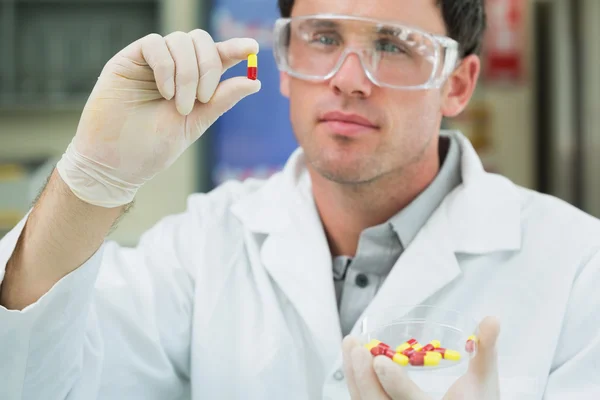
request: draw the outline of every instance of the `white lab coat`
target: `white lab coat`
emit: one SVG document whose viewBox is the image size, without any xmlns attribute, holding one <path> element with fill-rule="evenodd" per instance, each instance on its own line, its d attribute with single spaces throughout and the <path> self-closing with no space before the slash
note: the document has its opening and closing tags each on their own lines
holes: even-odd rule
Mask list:
<svg viewBox="0 0 600 400">
<path fill-rule="evenodd" d="M 331 256 L 313 201 L 301 151 L 296 151 L 283 172 L 265 181 L 226 184 L 211 193 L 191 195 L 186 213 L 166 218 L 144 235 L 136 249 L 126 249 L 109 242 L 85 264 L 59 282 L 48 294 L 22 312 L 0 309 L 0 399 L 52 400 L 283 399 L 348 399 L 341 363 L 341 337 L 332 279 Z M 600 222 L 561 201 L 521 188 L 500 176 L 486 173 L 470 143 L 458 133 L 460 141 L 463 183 L 448 195 L 395 265 L 367 312 L 399 304 L 431 303 L 467 312 L 478 319 L 496 314 L 503 324 L 499 344 L 501 384 L 505 399 L 600 399 Z M 444 371 L 414 378 L 423 388 L 440 393 L 458 376 L 456 372 Z M 4 270 L 24 221 L 0 242 L 0 273 Z"/>
</svg>

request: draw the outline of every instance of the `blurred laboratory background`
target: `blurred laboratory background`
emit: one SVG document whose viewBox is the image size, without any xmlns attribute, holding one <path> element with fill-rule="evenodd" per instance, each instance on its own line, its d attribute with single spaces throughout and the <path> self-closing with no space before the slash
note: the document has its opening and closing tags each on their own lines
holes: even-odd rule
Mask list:
<svg viewBox="0 0 600 400">
<path fill-rule="evenodd" d="M 288 103 L 279 93 L 278 76 L 271 50 L 271 26 L 278 15 L 277 0 L 0 0 L 0 238 L 27 212 L 51 170 L 75 133 L 81 111 L 102 67 L 117 52 L 129 43 L 153 31 L 165 35 L 176 30 L 207 29 L 217 41 L 240 36 L 254 37 L 260 42 L 259 77 L 264 85 L 262 91 L 250 99 L 245 99 L 224 116 L 168 170 L 142 188 L 133 209 L 110 237 L 125 245 L 135 245 L 141 234 L 164 216 L 185 210 L 187 195 L 196 192 L 206 192 L 226 180 L 268 176 L 279 169 L 296 146 L 288 119 Z M 600 217 L 600 69 L 600 0 L 487 0 L 489 25 L 482 57 L 484 69 L 475 95 L 467 110 L 457 118 L 443 122 L 445 127 L 460 129 L 471 139 L 488 170 L 504 175 L 520 185 L 556 196 L 596 216 Z M 245 74 L 244 64 L 228 71 L 225 77 Z"/>
</svg>

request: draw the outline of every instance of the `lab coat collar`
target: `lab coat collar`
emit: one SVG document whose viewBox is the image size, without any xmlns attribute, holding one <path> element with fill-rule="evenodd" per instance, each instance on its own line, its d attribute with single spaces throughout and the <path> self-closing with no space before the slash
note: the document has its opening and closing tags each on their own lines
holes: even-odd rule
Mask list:
<svg viewBox="0 0 600 400">
<path fill-rule="evenodd" d="M 332 261 L 325 233 L 312 197 L 310 180 L 304 164 L 303 151 L 297 150 L 291 157 L 284 170 L 273 177 L 254 193 L 246 196 L 234 203 L 232 211 L 251 232 L 267 235 L 261 249 L 261 259 L 265 268 L 305 322 L 312 334 L 324 363 L 328 368 L 339 360 L 339 345 L 342 338 L 333 280 Z M 517 189 L 504 177 L 485 172 L 477 154 L 466 137 L 457 132 L 449 132 L 457 137 L 461 150 L 462 183 L 450 193 L 432 215 L 399 259 L 365 313 L 401 304 L 419 304 L 459 276 L 461 272 L 456 256 L 457 252 L 478 254 L 518 249 L 520 242 L 520 208 Z M 406 285 L 406 276 L 410 277 L 411 285 Z M 360 327 L 354 326 L 354 333 Z"/>
</svg>

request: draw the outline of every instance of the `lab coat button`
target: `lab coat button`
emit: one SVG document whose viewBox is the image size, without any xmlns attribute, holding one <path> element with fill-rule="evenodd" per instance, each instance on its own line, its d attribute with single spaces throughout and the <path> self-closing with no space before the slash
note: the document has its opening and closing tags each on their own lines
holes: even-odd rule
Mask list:
<svg viewBox="0 0 600 400">
<path fill-rule="evenodd" d="M 365 288 L 369 284 L 369 280 L 366 274 L 361 273 L 357 275 L 355 281 L 356 285 L 361 288 Z"/>
<path fill-rule="evenodd" d="M 341 370 L 337 370 L 334 375 L 334 378 L 338 381 L 340 381 L 344 379 L 344 375 L 342 371 Z"/>
</svg>

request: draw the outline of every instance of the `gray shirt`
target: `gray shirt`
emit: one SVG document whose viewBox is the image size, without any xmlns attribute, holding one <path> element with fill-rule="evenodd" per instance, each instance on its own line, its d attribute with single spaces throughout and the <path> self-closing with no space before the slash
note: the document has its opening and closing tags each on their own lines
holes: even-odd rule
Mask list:
<svg viewBox="0 0 600 400">
<path fill-rule="evenodd" d="M 360 235 L 356 256 L 352 259 L 347 256 L 335 257 L 333 261 L 333 274 L 342 331 L 344 336 L 350 332 L 355 323 L 374 297 L 397 260 L 444 198 L 461 182 L 460 153 L 459 145 L 454 137 L 443 134 L 440 139 L 440 155 L 443 160 L 441 169 L 435 179 L 415 200 L 385 223 L 365 229 Z"/>
</svg>

